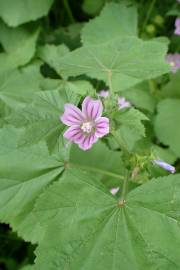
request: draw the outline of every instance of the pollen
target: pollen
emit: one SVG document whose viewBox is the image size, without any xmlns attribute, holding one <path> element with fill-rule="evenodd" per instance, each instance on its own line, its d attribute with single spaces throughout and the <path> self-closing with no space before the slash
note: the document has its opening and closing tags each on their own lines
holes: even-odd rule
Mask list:
<svg viewBox="0 0 180 270">
<path fill-rule="evenodd" d="M 86 122 L 82 124 L 81 129 L 84 131 L 82 132 L 88 133 L 88 134 L 92 132 L 93 126 L 92 122 Z"/>
</svg>

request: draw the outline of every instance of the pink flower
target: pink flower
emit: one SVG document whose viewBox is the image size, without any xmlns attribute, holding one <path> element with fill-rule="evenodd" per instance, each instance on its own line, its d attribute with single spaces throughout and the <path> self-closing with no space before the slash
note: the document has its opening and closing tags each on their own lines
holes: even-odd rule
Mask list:
<svg viewBox="0 0 180 270">
<path fill-rule="evenodd" d="M 157 165 L 166 170 L 172 173 L 172 174 L 176 172 L 176 171 L 175 167 L 161 160 L 160 160 L 156 159 L 158 160 L 153 160 L 153 164 Z"/>
<path fill-rule="evenodd" d="M 118 97 L 118 103 L 119 109 L 122 109 L 131 107 L 131 103 L 124 98 L 126 97 Z"/>
<path fill-rule="evenodd" d="M 109 133 L 109 119 L 105 117 L 101 117 L 103 110 L 102 102 L 99 100 L 94 100 L 90 97 L 86 97 L 82 104 L 82 112 L 79 108 L 72 104 L 65 104 L 65 110 L 64 114 L 60 118 L 65 125 L 70 126 L 64 134 L 64 137 L 73 142 L 79 145 L 80 149 L 86 150 L 90 149 L 95 142 L 100 138 L 104 136 Z"/>
<path fill-rule="evenodd" d="M 112 195 L 116 195 L 118 192 L 120 188 L 118 187 L 116 188 L 112 188 L 110 191 L 110 192 Z"/>
<path fill-rule="evenodd" d="M 180 70 L 180 54 L 176 53 L 177 54 L 168 54 L 166 57 L 167 62 L 170 64 L 172 72 L 175 73 L 176 73 L 179 68 Z"/>
<path fill-rule="evenodd" d="M 98 94 L 99 97 L 107 98 L 109 95 L 109 91 L 107 90 L 101 90 Z"/>
<path fill-rule="evenodd" d="M 180 35 L 180 17 L 178 18 L 176 18 L 175 23 L 175 29 L 174 33 L 177 35 Z"/>
</svg>

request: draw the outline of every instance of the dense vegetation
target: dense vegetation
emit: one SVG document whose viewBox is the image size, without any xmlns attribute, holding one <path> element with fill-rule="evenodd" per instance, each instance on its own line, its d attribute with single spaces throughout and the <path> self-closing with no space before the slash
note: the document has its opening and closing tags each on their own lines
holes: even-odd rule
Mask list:
<svg viewBox="0 0 180 270">
<path fill-rule="evenodd" d="M 0 223 L 0 270 L 163 270 L 180 270 L 179 248 L 180 244 L 180 173 L 180 36 L 180 1 L 170 0 L 159 1 L 155 0 L 81 0 L 0 0 Z"/>
</svg>

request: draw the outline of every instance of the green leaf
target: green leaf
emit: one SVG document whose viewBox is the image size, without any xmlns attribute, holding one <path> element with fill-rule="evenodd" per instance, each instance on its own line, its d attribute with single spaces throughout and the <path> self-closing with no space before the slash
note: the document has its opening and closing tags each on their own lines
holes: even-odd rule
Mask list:
<svg viewBox="0 0 180 270">
<path fill-rule="evenodd" d="M 143 82 L 143 83 L 127 90 L 123 92 L 123 96 L 127 98 L 132 104 L 141 109 L 144 109 L 152 113 L 154 111 L 156 103 L 155 98 L 151 94 L 147 82 Z M 122 96 L 122 93 L 121 94 Z"/>
<path fill-rule="evenodd" d="M 100 45 L 85 46 L 75 50 L 65 55 L 64 57 L 57 59 L 56 68 L 57 73 L 64 77 L 76 76 L 84 74 L 92 78 L 102 80 L 109 86 L 110 80 L 112 80 L 112 89 L 117 92 L 130 87 L 144 80 L 159 76 L 169 71 L 169 66 L 164 60 L 167 48 L 167 45 L 156 41 L 143 41 L 134 37 L 125 37 L 112 40 Z"/>
<path fill-rule="evenodd" d="M 17 149 L 17 142 L 22 131 L 9 127 L 0 130 L 0 218 L 1 222 L 10 223 L 11 227 L 21 236 L 26 240 L 36 242 L 42 237 L 43 233 L 41 226 L 36 218 L 32 213 L 33 208 L 37 198 L 40 196 L 47 186 L 59 177 L 64 167 L 63 163 L 54 156 L 49 156 L 47 146 L 43 143 L 32 147 Z"/>
<path fill-rule="evenodd" d="M 12 124 L 17 127 L 26 126 L 26 129 L 20 137 L 18 147 L 22 147 L 34 144 L 44 139 L 50 139 L 49 149 L 51 153 L 55 147 L 58 147 L 58 141 L 60 136 L 62 136 L 62 132 L 65 127 L 63 123 L 59 119 L 64 110 L 64 104 L 70 102 L 76 105 L 79 101 L 79 97 L 71 91 L 63 91 L 66 89 L 62 88 L 61 89 L 37 92 L 34 96 L 34 102 L 31 104 L 13 114 L 9 117 L 8 122 Z"/>
<path fill-rule="evenodd" d="M 145 136 L 145 128 L 142 122 L 143 121 L 147 121 L 148 119 L 145 114 L 144 114 L 138 110 L 133 108 L 128 109 L 130 110 L 125 111 L 121 111 L 121 110 L 115 115 L 115 119 L 118 123 L 127 127 L 128 127 L 133 130 L 138 134 L 141 136 Z"/>
<path fill-rule="evenodd" d="M 126 125 L 122 125 L 118 128 L 117 132 L 119 133 L 123 140 L 126 146 L 126 147 L 130 152 L 134 150 L 134 145 L 135 147 L 136 142 L 138 142 L 142 137 L 137 130 L 133 129 L 133 128 Z M 145 131 L 145 129 L 143 126 L 143 130 Z"/>
<path fill-rule="evenodd" d="M 180 98 L 180 90 L 179 92 L 180 86 L 180 71 L 174 74 L 171 74 L 169 83 L 167 83 L 163 88 L 162 86 L 162 91 L 161 93 L 162 97 L 169 98 Z"/>
<path fill-rule="evenodd" d="M 36 216 L 47 230 L 45 236 L 36 251 L 37 256 L 35 269 L 53 270 L 62 269 L 67 269 L 71 270 L 80 269 L 93 270 L 109 269 L 118 270 L 120 269 L 127 270 L 131 269 L 136 270 L 167 269 L 178 270 L 180 267 L 179 248 L 180 242 L 179 214 L 180 192 L 180 175 L 171 176 L 155 179 L 142 186 L 131 191 L 128 195 L 124 206 L 119 207 L 117 199 L 115 198 L 100 185 L 98 180 L 91 175 L 80 171 L 71 170 L 66 172 L 61 180 L 50 186 L 38 201 L 35 211 Z"/>
<path fill-rule="evenodd" d="M 34 269 L 34 265 L 28 265 L 24 267 L 19 270 L 33 270 Z"/>
<path fill-rule="evenodd" d="M 0 71 L 1 73 L 6 71 L 14 69 L 20 66 L 22 66 L 26 64 L 31 60 L 34 55 L 36 47 L 36 43 L 39 33 L 39 29 L 28 31 L 27 28 L 23 27 L 22 26 L 14 29 L 8 27 L 2 24 L 1 23 L 0 40 L 6 52 L 0 53 L 0 61 L 1 69 Z"/>
<path fill-rule="evenodd" d="M 69 51 L 68 47 L 64 46 L 66 45 L 61 45 L 55 46 L 57 45 L 52 45 L 46 44 L 46 45 L 39 48 L 37 53 L 40 58 L 50 66 L 56 70 L 58 67 L 58 62 L 57 60 L 62 57 L 66 55 Z"/>
<path fill-rule="evenodd" d="M 83 3 L 82 8 L 84 12 L 88 14 L 93 15 L 100 11 L 100 10 L 104 4 L 105 0 L 98 0 L 94 1 L 90 0 L 84 0 Z"/>
<path fill-rule="evenodd" d="M 46 15 L 47 15 L 48 12 L 53 2 L 53 0 L 37 0 L 39 1 L 34 0 L 28 1 L 30 0 L 12 0 L 14 1 L 8 0 L 1 0 L 0 3 L 0 16 L 9 26 L 13 26 L 14 27 L 26 22 L 35 20 Z"/>
<path fill-rule="evenodd" d="M 113 151 L 109 149 L 108 148 L 105 144 L 100 141 L 98 141 L 90 150 L 86 151 L 82 151 L 77 145 L 73 144 L 71 147 L 69 159 L 70 167 L 81 168 L 87 171 L 91 171 L 93 174 L 99 172 L 99 177 L 105 176 L 104 177 L 105 179 L 109 179 L 113 177 L 117 178 L 119 182 L 123 179 L 123 175 L 125 174 L 125 170 L 123 162 L 121 158 L 121 156 L 120 152 Z"/>
<path fill-rule="evenodd" d="M 92 95 L 97 92 L 89 81 L 81 80 L 70 81 L 55 79 L 47 79 L 47 78 L 41 82 L 41 89 L 44 90 L 50 90 L 50 89 L 54 90 L 65 91 L 68 93 L 73 93 L 79 96 Z"/>
<path fill-rule="evenodd" d="M 84 23 L 82 22 L 76 22 L 74 23 L 64 27 L 63 26 L 59 26 L 59 27 L 52 31 L 48 32 L 44 28 L 44 37 L 47 43 L 56 44 L 64 44 L 68 46 L 71 50 L 77 48 L 81 46 L 80 37 L 80 32 Z"/>
<path fill-rule="evenodd" d="M 34 93 L 41 90 L 41 84 L 44 80 L 44 79 L 40 73 L 40 67 L 41 63 L 37 62 L 36 62 L 31 65 L 29 65 L 26 67 L 19 69 L 15 69 L 15 70 L 4 73 L 0 73 L 0 100 L 1 100 L 8 106 L 12 109 L 15 110 L 22 108 L 29 102 L 32 101 L 32 97 Z"/>
<path fill-rule="evenodd" d="M 158 138 L 163 144 L 170 146 L 171 150 L 178 156 L 180 157 L 180 127 L 178 123 L 179 123 L 180 109 L 180 100 L 176 99 L 168 99 L 161 101 L 158 105 L 158 112 L 157 116 L 155 120 L 155 131 Z"/>
<path fill-rule="evenodd" d="M 137 36 L 137 12 L 135 7 L 131 6 L 128 7 L 125 3 L 118 4 L 116 3 L 107 3 L 101 12 L 100 16 L 99 16 L 87 23 L 84 27 L 82 31 L 82 39 L 83 43 L 88 45 L 92 44 L 93 45 L 110 41 L 112 39 L 123 36 Z M 90 1 L 93 3 L 90 3 L 94 5 L 94 1 Z"/>
<path fill-rule="evenodd" d="M 167 148 L 163 148 L 157 145 L 152 145 L 152 150 L 155 155 L 157 159 L 160 159 L 168 163 L 172 164 L 176 161 L 177 157 L 173 151 Z"/>
</svg>

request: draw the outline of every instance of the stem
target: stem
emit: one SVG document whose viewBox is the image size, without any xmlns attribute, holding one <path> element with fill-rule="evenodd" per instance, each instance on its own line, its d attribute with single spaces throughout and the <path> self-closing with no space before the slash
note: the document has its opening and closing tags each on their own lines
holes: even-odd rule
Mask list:
<svg viewBox="0 0 180 270">
<path fill-rule="evenodd" d="M 122 190 L 121 196 L 119 202 L 119 206 L 122 207 L 123 207 L 125 203 L 125 199 L 128 189 L 129 174 L 130 173 L 128 173 L 126 178 L 124 180 Z"/>
<path fill-rule="evenodd" d="M 129 153 L 129 151 L 126 144 L 120 134 L 113 130 L 112 129 L 111 133 L 118 144 L 119 146 L 124 152 Z"/>
<path fill-rule="evenodd" d="M 89 171 L 95 172 L 105 175 L 109 176 L 123 180 L 124 180 L 124 176 L 120 175 L 117 174 L 112 172 L 100 169 L 93 167 L 86 166 L 73 163 L 68 163 L 68 166 L 71 167 L 83 169 Z"/>
<path fill-rule="evenodd" d="M 71 22 L 72 23 L 76 22 L 75 21 L 75 20 L 72 13 L 69 5 L 68 0 L 63 0 L 64 6 L 68 15 Z"/>
<path fill-rule="evenodd" d="M 109 86 L 110 94 L 113 95 L 113 91 L 112 82 L 112 71 L 110 70 L 108 70 L 108 82 Z"/>
<path fill-rule="evenodd" d="M 147 22 L 148 22 L 152 11 L 156 2 L 156 0 L 152 0 L 150 5 L 146 16 L 142 27 L 142 32 L 143 32 L 146 26 Z"/>
<path fill-rule="evenodd" d="M 128 180 L 129 174 L 128 177 L 127 176 L 123 183 L 122 191 L 120 201 L 124 202 L 126 194 L 128 190 L 128 182 L 129 178 Z"/>
<path fill-rule="evenodd" d="M 154 95 L 157 93 L 157 86 L 154 80 L 153 81 L 152 79 L 148 81 L 151 94 Z"/>
</svg>

